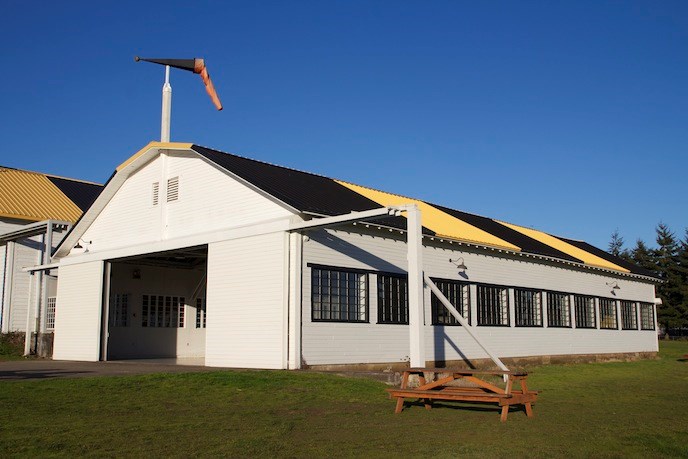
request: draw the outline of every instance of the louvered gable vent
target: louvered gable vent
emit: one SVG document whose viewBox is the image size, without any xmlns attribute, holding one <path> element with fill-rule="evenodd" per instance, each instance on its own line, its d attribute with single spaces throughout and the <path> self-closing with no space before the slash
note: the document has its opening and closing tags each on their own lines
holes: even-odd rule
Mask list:
<svg viewBox="0 0 688 459">
<path fill-rule="evenodd" d="M 176 201 L 179 197 L 179 176 L 168 179 L 167 184 L 167 193 L 166 198 L 167 202 Z"/>
<path fill-rule="evenodd" d="M 159 201 L 159 182 L 154 182 L 152 185 L 152 205 L 154 206 L 158 205 Z"/>
</svg>

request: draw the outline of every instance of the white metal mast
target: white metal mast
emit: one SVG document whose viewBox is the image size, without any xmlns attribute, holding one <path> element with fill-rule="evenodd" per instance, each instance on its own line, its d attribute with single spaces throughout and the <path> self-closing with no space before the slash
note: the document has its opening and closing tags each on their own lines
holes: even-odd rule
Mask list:
<svg viewBox="0 0 688 459">
<path fill-rule="evenodd" d="M 161 127 L 161 142 L 170 142 L 171 109 L 172 93 L 172 89 L 169 82 L 170 74 L 170 65 L 165 65 L 165 81 L 162 90 L 162 104 Z"/>
</svg>

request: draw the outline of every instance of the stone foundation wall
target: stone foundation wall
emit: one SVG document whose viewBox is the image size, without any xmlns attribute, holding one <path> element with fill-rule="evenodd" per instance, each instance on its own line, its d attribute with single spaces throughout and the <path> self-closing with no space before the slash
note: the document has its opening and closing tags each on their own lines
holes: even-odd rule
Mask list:
<svg viewBox="0 0 688 459">
<path fill-rule="evenodd" d="M 36 333 L 32 333 L 31 352 L 33 354 L 43 358 L 52 358 L 54 333 L 50 332 L 51 333 L 39 333 L 36 337 Z"/>
<path fill-rule="evenodd" d="M 505 365 L 511 369 L 528 369 L 528 367 L 552 364 L 563 364 L 605 362 L 622 362 L 652 359 L 657 359 L 657 352 L 633 352 L 629 353 L 595 354 L 553 355 L 505 358 L 501 359 Z M 373 371 L 400 372 L 409 367 L 408 363 L 401 362 L 393 363 L 318 365 L 305 366 L 304 369 L 309 369 L 323 371 Z M 495 364 L 489 359 L 471 359 L 473 360 L 429 361 L 425 365 L 429 367 L 465 369 L 473 368 L 482 369 L 495 369 Z"/>
</svg>

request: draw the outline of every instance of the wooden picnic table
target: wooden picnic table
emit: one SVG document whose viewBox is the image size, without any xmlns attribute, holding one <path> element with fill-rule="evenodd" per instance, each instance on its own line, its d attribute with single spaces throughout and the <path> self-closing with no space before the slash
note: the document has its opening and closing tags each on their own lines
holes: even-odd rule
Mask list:
<svg viewBox="0 0 688 459">
<path fill-rule="evenodd" d="M 401 413 L 406 398 L 423 399 L 426 409 L 432 409 L 432 400 L 442 400 L 472 402 L 494 402 L 501 406 L 501 421 L 505 422 L 507 418 L 509 407 L 513 405 L 524 405 L 527 417 L 533 417 L 532 404 L 536 401 L 538 392 L 529 390 L 527 386 L 527 373 L 497 370 L 459 370 L 443 368 L 408 368 L 403 374 L 400 389 L 387 389 L 391 397 L 397 398 L 395 413 Z M 503 388 L 484 379 L 477 375 L 498 376 L 506 377 L 505 388 Z M 415 387 L 409 387 L 409 380 L 411 375 L 418 375 L 419 385 Z M 520 389 L 513 389 L 518 382 Z"/>
</svg>

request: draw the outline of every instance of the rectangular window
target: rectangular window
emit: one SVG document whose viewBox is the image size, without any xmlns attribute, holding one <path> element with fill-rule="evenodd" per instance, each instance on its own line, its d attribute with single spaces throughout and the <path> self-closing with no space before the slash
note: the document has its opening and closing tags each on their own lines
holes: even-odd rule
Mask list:
<svg viewBox="0 0 688 459">
<path fill-rule="evenodd" d="M 637 311 L 635 302 L 622 300 L 621 303 L 621 322 L 623 330 L 638 330 L 637 321 Z"/>
<path fill-rule="evenodd" d="M 574 295 L 575 315 L 576 328 L 596 328 L 596 316 L 594 298 L 595 297 L 583 295 Z"/>
<path fill-rule="evenodd" d="M 654 305 L 650 303 L 640 303 L 640 324 L 642 330 L 655 330 L 654 309 Z"/>
<path fill-rule="evenodd" d="M 206 328 L 206 300 L 203 298 L 196 298 L 196 328 Z"/>
<path fill-rule="evenodd" d="M 129 294 L 116 293 L 111 298 L 109 324 L 112 327 L 128 327 L 128 304 Z"/>
<path fill-rule="evenodd" d="M 178 200 L 179 196 L 179 176 L 168 179 L 167 184 L 167 190 L 166 201 L 169 202 Z"/>
<path fill-rule="evenodd" d="M 154 206 L 158 205 L 159 201 L 159 182 L 154 182 L 152 185 L 152 205 Z"/>
<path fill-rule="evenodd" d="M 603 298 L 599 298 L 600 318 L 600 329 L 618 329 L 617 323 L 616 306 L 616 300 Z"/>
<path fill-rule="evenodd" d="M 391 275 L 377 274 L 378 318 L 378 323 L 393 324 L 408 324 L 408 283 L 406 277 Z"/>
<path fill-rule="evenodd" d="M 554 292 L 547 292 L 547 303 L 548 323 L 548 327 L 571 327 L 570 312 L 570 297 L 568 293 Z"/>
<path fill-rule="evenodd" d="M 185 319 L 185 301 L 184 297 L 156 295 L 143 295 L 142 300 L 142 327 L 169 328 L 183 328 Z"/>
<path fill-rule="evenodd" d="M 526 289 L 514 288 L 515 314 L 515 325 L 525 327 L 537 327 L 542 326 L 542 316 L 541 291 Z"/>
<path fill-rule="evenodd" d="M 509 313 L 508 290 L 506 287 L 493 286 L 489 285 L 477 285 L 478 325 L 487 326 L 509 326 Z"/>
<path fill-rule="evenodd" d="M 435 284 L 442 293 L 457 310 L 461 315 L 470 325 L 470 303 L 469 284 L 451 280 L 440 280 L 432 279 Z M 431 297 L 432 325 L 461 325 L 439 299 L 432 293 Z"/>
<path fill-rule="evenodd" d="M 47 297 L 46 318 L 46 329 L 53 330 L 55 326 L 55 321 L 56 301 L 56 297 Z"/>
<path fill-rule="evenodd" d="M 327 268 L 312 268 L 312 290 L 311 297 L 313 321 L 364 322 L 368 321 L 367 298 L 367 273 Z"/>
</svg>

